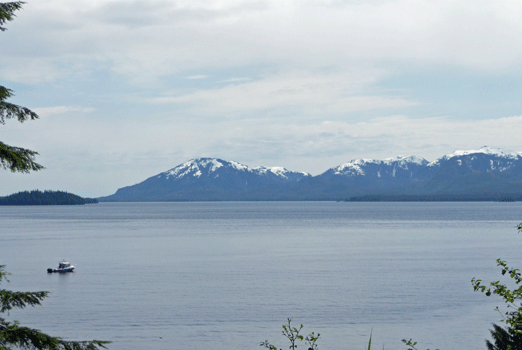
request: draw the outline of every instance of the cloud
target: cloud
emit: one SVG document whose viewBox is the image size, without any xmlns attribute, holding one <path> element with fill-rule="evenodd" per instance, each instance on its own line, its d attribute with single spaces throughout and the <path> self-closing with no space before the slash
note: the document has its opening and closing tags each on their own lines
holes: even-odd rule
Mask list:
<svg viewBox="0 0 522 350">
<path fill-rule="evenodd" d="M 193 91 L 177 91 L 173 93 L 147 99 L 150 104 L 172 104 L 182 108 L 188 108 L 194 114 L 198 115 L 238 113 L 251 113 L 262 110 L 281 109 L 286 113 L 288 108 L 292 108 L 293 115 L 323 115 L 345 113 L 366 110 L 391 109 L 417 105 L 416 101 L 408 100 L 400 96 L 386 96 L 386 92 L 369 91 L 369 87 L 382 72 L 375 70 L 361 70 L 356 72 L 332 73 L 320 73 L 301 71 L 292 71 L 284 73 L 263 76 L 254 81 L 233 80 L 231 84 L 214 88 L 200 89 Z"/>
<path fill-rule="evenodd" d="M 186 79 L 193 80 L 205 79 L 209 77 L 208 75 L 194 75 L 192 76 L 186 77 Z"/>
<path fill-rule="evenodd" d="M 101 61 L 110 62 L 113 71 L 123 75 L 137 84 L 184 71 L 202 69 L 229 69 L 233 67 L 264 65 L 276 67 L 359 67 L 378 64 L 399 63 L 410 66 L 447 65 L 490 72 L 503 71 L 519 66 L 522 47 L 514 44 L 522 34 L 522 3 L 508 0 L 491 2 L 416 0 L 372 1 L 368 2 L 312 1 L 172 1 L 96 1 L 86 0 L 68 1 L 62 0 L 49 3 L 28 3 L 3 37 L 4 57 L 18 57 L 21 64 L 8 68 L 15 71 L 9 79 L 23 79 L 27 60 L 38 55 L 41 77 L 31 74 L 35 81 L 50 81 L 49 72 L 68 60 Z"/>
<path fill-rule="evenodd" d="M 54 62 L 54 60 L 38 58 L 18 57 L 11 58 L 6 57 L 2 60 L 2 64 L 0 67 L 0 76 L 4 80 L 21 83 L 30 84 L 41 84 L 54 81 L 65 76 L 67 72 L 61 68 L 59 63 Z"/>
<path fill-rule="evenodd" d="M 259 160 L 264 159 L 275 161 L 280 165 L 288 167 L 295 166 L 296 170 L 307 171 L 316 174 L 324 171 L 328 168 L 356 158 L 368 158 L 383 159 L 400 155 L 416 155 L 424 157 L 430 161 L 459 149 L 465 149 L 490 145 L 516 151 L 521 151 L 516 132 L 522 128 L 522 116 L 477 121 L 457 121 L 443 117 L 414 119 L 399 115 L 372 119 L 364 122 L 330 121 L 317 123 L 287 124 L 273 124 L 266 126 L 261 123 L 231 127 L 228 132 L 223 130 L 220 138 L 209 143 L 207 148 L 219 155 L 232 155 L 248 160 Z M 305 169 L 302 164 L 309 164 Z"/>
<path fill-rule="evenodd" d="M 235 78 L 231 78 L 223 80 L 217 81 L 217 83 L 238 83 L 250 81 L 253 79 L 249 77 L 233 77 Z"/>
<path fill-rule="evenodd" d="M 55 106 L 51 107 L 38 107 L 33 109 L 39 116 L 44 117 L 50 116 L 58 114 L 71 113 L 69 112 L 90 113 L 96 111 L 96 108 L 89 107 L 69 106 Z"/>
</svg>

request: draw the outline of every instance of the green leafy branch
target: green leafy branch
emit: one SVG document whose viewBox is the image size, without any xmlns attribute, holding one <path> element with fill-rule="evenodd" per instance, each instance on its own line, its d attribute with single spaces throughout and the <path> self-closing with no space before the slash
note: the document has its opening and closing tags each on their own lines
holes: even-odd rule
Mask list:
<svg viewBox="0 0 522 350">
<path fill-rule="evenodd" d="M 497 259 L 497 266 L 501 267 L 501 272 L 502 276 L 508 276 L 517 287 L 512 289 L 506 284 L 496 281 L 490 283 L 489 286 L 483 284 L 482 280 L 473 278 L 471 282 L 475 291 L 483 292 L 486 296 L 490 296 L 493 294 L 499 295 L 507 305 L 508 310 L 503 313 L 500 310 L 497 305 L 496 309 L 502 316 L 502 322 L 506 323 L 509 327 L 513 328 L 517 333 L 521 333 L 522 323 L 522 275 L 519 269 L 509 267 L 506 262 L 500 259 Z M 522 223 L 517 226 L 518 231 L 522 233 Z"/>
<path fill-rule="evenodd" d="M 295 343 L 298 341 L 302 342 L 303 340 L 307 345 L 309 350 L 317 350 L 317 345 L 316 343 L 320 336 L 320 333 L 317 333 L 317 335 L 313 332 L 307 335 L 306 337 L 300 334 L 303 327 L 302 323 L 299 328 L 292 327 L 290 318 L 287 319 L 287 324 L 282 325 L 282 333 L 290 342 L 289 349 L 294 350 L 299 346 Z M 278 350 L 278 348 L 266 340 L 259 345 L 271 350 Z"/>
<path fill-rule="evenodd" d="M 317 342 L 320 337 L 320 333 L 314 334 L 316 333 L 312 332 L 305 337 L 301 333 L 303 327 L 302 323 L 299 328 L 295 327 L 292 327 L 290 318 L 287 319 L 287 324 L 282 325 L 283 330 L 282 331 L 283 336 L 287 338 L 290 342 L 289 349 L 294 350 L 298 348 L 297 341 L 303 342 L 304 341 L 307 346 L 307 350 L 318 350 Z M 278 348 L 267 340 L 259 344 L 269 350 L 283 350 Z M 373 329 L 369 339 L 367 350 L 371 350 L 371 348 Z"/>
</svg>

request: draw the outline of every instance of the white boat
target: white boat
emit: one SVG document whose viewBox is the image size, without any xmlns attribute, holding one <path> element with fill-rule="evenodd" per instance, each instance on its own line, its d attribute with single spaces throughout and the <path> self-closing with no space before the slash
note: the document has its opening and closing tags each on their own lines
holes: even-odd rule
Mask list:
<svg viewBox="0 0 522 350">
<path fill-rule="evenodd" d="M 61 262 L 59 262 L 59 264 L 58 268 L 52 269 L 53 268 L 48 268 L 47 271 L 48 273 L 59 272 L 57 273 L 74 272 L 72 271 L 76 268 L 68 262 L 64 260 Z"/>
</svg>

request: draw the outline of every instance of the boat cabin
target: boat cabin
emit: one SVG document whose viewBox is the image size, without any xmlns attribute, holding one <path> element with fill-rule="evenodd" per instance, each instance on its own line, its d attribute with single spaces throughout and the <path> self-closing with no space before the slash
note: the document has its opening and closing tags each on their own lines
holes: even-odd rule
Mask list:
<svg viewBox="0 0 522 350">
<path fill-rule="evenodd" d="M 70 267 L 70 263 L 69 262 L 61 261 L 63 262 L 59 262 L 59 267 L 58 267 L 59 269 L 63 268 L 67 268 Z"/>
</svg>

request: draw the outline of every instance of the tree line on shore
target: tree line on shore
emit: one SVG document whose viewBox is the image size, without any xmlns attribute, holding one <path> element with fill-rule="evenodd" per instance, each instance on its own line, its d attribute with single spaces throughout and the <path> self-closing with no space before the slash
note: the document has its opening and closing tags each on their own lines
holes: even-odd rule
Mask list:
<svg viewBox="0 0 522 350">
<path fill-rule="evenodd" d="M 470 194 L 443 194 L 421 195 L 374 195 L 354 196 L 345 201 L 358 202 L 413 202 L 411 201 L 420 202 L 444 202 L 448 201 L 459 202 L 476 202 L 480 201 L 509 202 L 522 201 L 522 193 L 505 194 L 503 193 L 474 193 Z"/>
<path fill-rule="evenodd" d="M 0 205 L 73 205 L 81 205 L 99 202 L 96 199 L 84 198 L 71 193 L 60 191 L 47 191 L 34 190 L 32 191 L 26 191 L 20 192 L 4 197 L 0 197 Z"/>
</svg>

